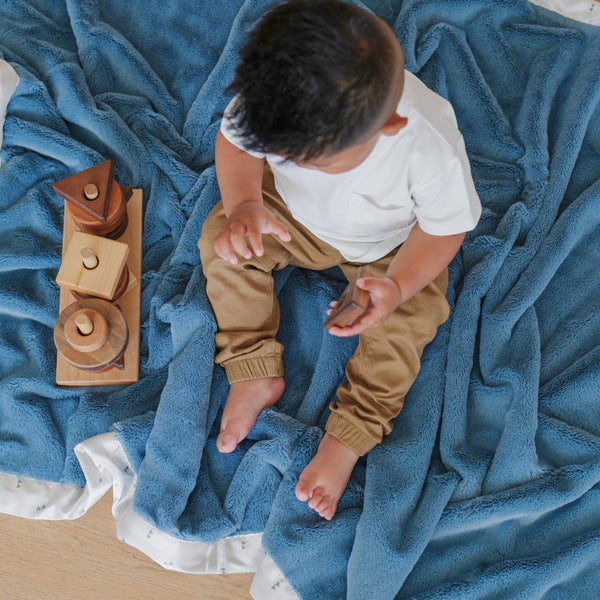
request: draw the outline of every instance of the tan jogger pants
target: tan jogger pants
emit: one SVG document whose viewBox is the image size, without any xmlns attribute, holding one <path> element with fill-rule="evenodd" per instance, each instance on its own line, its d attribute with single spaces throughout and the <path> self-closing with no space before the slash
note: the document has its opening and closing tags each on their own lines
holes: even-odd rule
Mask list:
<svg viewBox="0 0 600 600">
<path fill-rule="evenodd" d="M 283 376 L 282 347 L 275 337 L 279 326 L 279 306 L 273 290 L 272 271 L 282 269 L 289 264 L 320 271 L 338 265 L 349 280 L 361 264 L 347 263 L 339 251 L 321 240 L 295 220 L 275 189 L 272 172 L 267 165 L 263 182 L 263 196 L 265 207 L 274 211 L 291 234 L 291 241 L 283 242 L 275 235 L 263 235 L 264 255 L 246 260 L 241 256 L 236 266 L 220 258 L 214 252 L 214 238 L 221 233 L 226 218 L 221 201 L 217 204 L 206 220 L 199 243 L 204 273 L 207 279 L 207 293 L 217 321 L 216 348 L 216 362 L 224 367 L 230 383 L 262 377 Z M 420 360 L 424 347 L 433 339 L 440 324 L 448 318 L 449 310 L 445 295 L 448 283 L 448 273 L 446 269 L 440 276 L 411 299 L 400 305 L 384 323 L 359 335 L 357 350 L 346 365 L 347 380 L 337 390 L 337 401 L 332 403 L 326 430 L 360 455 L 364 455 L 392 431 L 392 420 L 402 409 L 405 397 L 420 369 Z M 383 277 L 397 250 L 371 264 L 367 267 L 375 277 Z"/>
</svg>

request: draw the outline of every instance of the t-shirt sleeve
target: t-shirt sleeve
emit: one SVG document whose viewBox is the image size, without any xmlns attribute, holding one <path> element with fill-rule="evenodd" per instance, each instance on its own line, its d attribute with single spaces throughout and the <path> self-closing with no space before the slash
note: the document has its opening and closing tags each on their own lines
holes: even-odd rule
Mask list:
<svg viewBox="0 0 600 600">
<path fill-rule="evenodd" d="M 229 103 L 224 112 L 220 128 L 221 132 L 226 139 L 234 145 L 250 155 L 261 159 L 265 157 L 265 154 L 252 151 L 246 148 L 242 137 L 231 116 L 233 110 L 239 101 L 236 95 Z"/>
<path fill-rule="evenodd" d="M 412 197 L 415 204 L 414 209 L 418 222 L 422 230 L 432 235 L 452 235 L 469 231 L 476 227 L 482 212 L 481 203 L 474 185 L 463 139 L 461 135 L 457 143 L 453 154 L 446 163 L 433 177 L 411 190 Z"/>
</svg>

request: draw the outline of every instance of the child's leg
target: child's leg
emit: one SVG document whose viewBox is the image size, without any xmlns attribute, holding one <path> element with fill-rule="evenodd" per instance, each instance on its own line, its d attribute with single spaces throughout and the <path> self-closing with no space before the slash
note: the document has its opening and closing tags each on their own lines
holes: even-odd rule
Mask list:
<svg viewBox="0 0 600 600">
<path fill-rule="evenodd" d="M 448 282 L 448 275 L 446 269 L 438 278 L 413 298 L 401 305 L 383 324 L 360 335 L 358 348 L 348 363 L 346 370 L 347 379 L 337 391 L 338 400 L 331 405 L 332 412 L 326 425 L 326 432 L 315 457 L 302 473 L 296 491 L 298 498 L 305 501 L 310 497 L 309 505 L 326 518 L 331 518 L 358 457 L 365 454 L 381 441 L 392 429 L 392 420 L 402 409 L 405 395 L 412 385 L 420 369 L 420 359 L 424 348 L 434 337 L 438 327 L 448 318 L 449 310 L 445 295 Z M 383 276 L 392 257 L 388 256 L 369 266 L 374 276 Z M 347 278 L 351 278 L 356 267 L 352 265 L 341 265 Z"/>
<path fill-rule="evenodd" d="M 217 256 L 214 250 L 214 238 L 221 233 L 226 218 L 221 202 L 213 210 L 205 222 L 199 244 L 204 273 L 207 279 L 207 292 L 217 323 L 218 330 L 215 337 L 216 349 L 216 362 L 224 367 L 231 386 L 221 422 L 221 432 L 217 439 L 217 447 L 222 452 L 232 452 L 239 442 L 246 437 L 262 409 L 276 403 L 283 392 L 283 367 L 281 359 L 282 348 L 275 338 L 279 323 L 279 306 L 272 293 L 272 268 L 285 266 L 288 251 L 272 236 L 265 236 L 264 245 L 265 253 L 263 258 L 240 259 L 237 265 L 233 265 Z"/>
<path fill-rule="evenodd" d="M 293 263 L 315 269 L 324 269 L 340 263 L 343 259 L 337 250 L 320 241 L 294 219 L 275 190 L 272 173 L 267 167 L 263 184 L 264 205 L 275 212 L 292 236 L 291 242 L 284 242 L 274 235 L 263 235 L 264 255 L 246 260 L 241 256 L 235 266 L 217 256 L 214 250 L 214 238 L 221 233 L 226 218 L 221 203 L 214 208 L 205 222 L 199 242 L 203 268 L 207 281 L 207 292 L 217 322 L 216 347 L 216 362 L 224 367 L 231 387 L 222 418 L 222 432 L 216 443 L 222 452 L 230 452 L 246 437 L 261 410 L 277 402 L 284 389 L 283 381 L 282 346 L 275 338 L 279 324 L 279 306 L 273 291 L 272 271 Z"/>
</svg>

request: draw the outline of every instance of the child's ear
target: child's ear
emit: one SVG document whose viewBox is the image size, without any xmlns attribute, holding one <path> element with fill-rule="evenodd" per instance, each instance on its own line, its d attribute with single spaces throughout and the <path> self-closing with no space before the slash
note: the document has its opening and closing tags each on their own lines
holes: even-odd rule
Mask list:
<svg viewBox="0 0 600 600">
<path fill-rule="evenodd" d="M 384 125 L 381 131 L 383 135 L 392 136 L 399 132 L 403 128 L 407 125 L 408 121 L 407 117 L 402 117 L 395 112 L 388 120 Z"/>
</svg>

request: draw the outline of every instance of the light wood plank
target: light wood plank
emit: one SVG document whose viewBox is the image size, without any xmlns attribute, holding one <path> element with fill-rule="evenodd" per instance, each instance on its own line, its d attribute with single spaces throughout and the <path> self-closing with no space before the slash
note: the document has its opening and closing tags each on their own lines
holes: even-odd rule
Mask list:
<svg viewBox="0 0 600 600">
<path fill-rule="evenodd" d="M 108 493 L 86 515 L 74 521 L 45 521 L 29 520 L 0 514 L 0 597 L 17 600 L 248 600 L 253 574 L 217 575 L 194 575 L 169 571 L 156 564 L 144 554 L 115 538 L 115 525 L 111 510 L 112 494 Z"/>
</svg>

